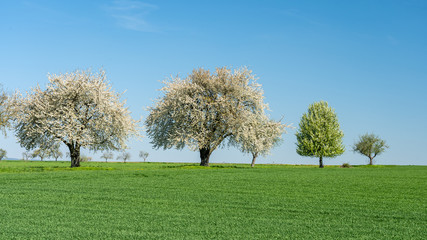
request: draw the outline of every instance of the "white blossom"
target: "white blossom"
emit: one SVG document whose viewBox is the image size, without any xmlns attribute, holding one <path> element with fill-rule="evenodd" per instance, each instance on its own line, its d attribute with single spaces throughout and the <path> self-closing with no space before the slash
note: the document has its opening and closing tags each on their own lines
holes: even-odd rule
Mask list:
<svg viewBox="0 0 427 240">
<path fill-rule="evenodd" d="M 12 120 L 14 116 L 14 110 L 13 110 L 15 103 L 15 99 L 14 95 L 10 96 L 2 89 L 1 84 L 0 86 L 0 130 L 5 136 L 6 134 L 6 129 L 7 129 L 12 126 L 11 125 Z"/>
<path fill-rule="evenodd" d="M 265 156 L 269 154 L 271 149 L 276 146 L 281 142 L 282 138 L 282 134 L 286 132 L 285 129 L 290 127 L 290 125 L 283 124 L 279 121 L 275 121 L 268 118 L 267 115 L 258 115 L 257 114 L 258 118 L 251 118 L 252 121 L 248 121 L 242 124 L 242 128 L 239 133 L 231 138 L 230 144 L 239 147 L 242 152 L 252 154 L 252 158 L 253 157 L 251 166 L 253 167 L 255 163 L 256 158 L 260 155 Z"/>
<path fill-rule="evenodd" d="M 181 149 L 187 145 L 192 151 L 200 151 L 201 165 L 208 166 L 210 154 L 217 148 L 222 145 L 226 139 L 233 138 L 240 143 L 240 139 L 245 139 L 244 134 L 250 124 L 259 121 L 268 109 L 268 105 L 264 103 L 263 91 L 251 71 L 246 68 L 237 69 L 233 71 L 225 67 L 216 69 L 214 73 L 200 68 L 195 70 L 185 79 L 175 78 L 164 82 L 165 86 L 161 90 L 164 95 L 155 102 L 154 106 L 148 108 L 150 113 L 145 123 L 147 127 L 147 133 L 151 138 L 155 148 L 174 148 Z"/>
<path fill-rule="evenodd" d="M 21 99 L 15 128 L 20 144 L 27 149 L 38 147 L 45 148 L 52 145 L 56 142 L 63 142 L 69 148 L 73 166 L 79 166 L 80 147 L 95 151 L 102 150 L 117 150 L 126 148 L 126 141 L 129 136 L 139 136 L 138 121 L 133 120 L 128 109 L 125 105 L 125 101 L 120 100 L 121 94 L 115 93 L 107 81 L 105 73 L 102 69 L 97 73 L 93 73 L 89 70 L 83 71 L 78 70 L 72 73 L 58 74 L 52 74 L 48 75 L 49 82 L 44 91 L 37 85 Z"/>
</svg>

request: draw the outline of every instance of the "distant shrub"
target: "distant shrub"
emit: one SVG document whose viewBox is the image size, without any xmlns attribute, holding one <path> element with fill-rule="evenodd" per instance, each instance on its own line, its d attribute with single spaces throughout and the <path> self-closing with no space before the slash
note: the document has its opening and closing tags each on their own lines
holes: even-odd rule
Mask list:
<svg viewBox="0 0 427 240">
<path fill-rule="evenodd" d="M 351 168 L 352 166 L 348 163 L 344 163 L 339 167 L 342 168 Z"/>
<path fill-rule="evenodd" d="M 92 160 L 92 157 L 84 156 L 86 155 L 81 155 L 80 158 L 80 162 L 88 162 Z"/>
</svg>

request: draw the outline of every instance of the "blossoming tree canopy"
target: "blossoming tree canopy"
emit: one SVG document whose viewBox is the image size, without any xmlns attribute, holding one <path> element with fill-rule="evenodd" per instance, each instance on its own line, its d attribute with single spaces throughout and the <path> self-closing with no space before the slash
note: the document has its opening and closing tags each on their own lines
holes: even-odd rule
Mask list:
<svg viewBox="0 0 427 240">
<path fill-rule="evenodd" d="M 14 98 L 8 95 L 3 89 L 1 85 L 0 86 L 0 130 L 5 136 L 6 134 L 6 129 L 8 129 L 11 125 L 11 120 L 13 119 L 14 113 L 13 109 L 14 101 L 13 103 Z"/>
<path fill-rule="evenodd" d="M 78 70 L 74 72 L 62 74 L 52 74 L 48 75 L 49 82 L 44 90 L 37 86 L 27 93 L 25 97 L 21 97 L 19 109 L 21 113 L 17 116 L 15 130 L 21 146 L 27 149 L 39 148 L 48 148 L 58 142 L 62 142 L 69 148 L 71 159 L 71 167 L 80 167 L 80 148 L 87 148 L 94 151 L 101 150 L 117 150 L 126 148 L 126 140 L 131 136 L 139 136 L 139 130 L 138 121 L 132 119 L 124 101 L 120 100 L 121 94 L 116 93 L 107 81 L 105 70 L 94 73 L 89 70 Z"/>
<path fill-rule="evenodd" d="M 213 73 L 202 68 L 196 69 L 187 77 L 183 79 L 177 77 L 164 82 L 164 86 L 161 90 L 164 95 L 155 102 L 154 106 L 148 108 L 150 113 L 145 122 L 147 133 L 155 147 L 167 149 L 174 147 L 178 149 L 188 146 L 191 150 L 200 152 L 201 166 L 209 166 L 209 158 L 212 152 L 222 144 L 224 140 L 243 133 L 243 126 L 250 122 L 257 121 L 267 108 L 267 104 L 263 102 L 264 98 L 262 90 L 251 71 L 245 68 L 233 70 L 224 67 L 216 69 Z"/>
<path fill-rule="evenodd" d="M 251 167 L 254 167 L 256 159 L 259 155 L 265 156 L 269 154 L 272 148 L 280 144 L 282 140 L 282 134 L 286 132 L 285 129 L 291 126 L 284 124 L 280 121 L 276 121 L 268 118 L 267 115 L 260 115 L 258 119 L 252 119 L 252 121 L 249 121 L 242 125 L 242 131 L 237 135 L 233 136 L 230 140 L 230 145 L 239 147 L 242 152 L 252 154 L 252 160 Z"/>
</svg>

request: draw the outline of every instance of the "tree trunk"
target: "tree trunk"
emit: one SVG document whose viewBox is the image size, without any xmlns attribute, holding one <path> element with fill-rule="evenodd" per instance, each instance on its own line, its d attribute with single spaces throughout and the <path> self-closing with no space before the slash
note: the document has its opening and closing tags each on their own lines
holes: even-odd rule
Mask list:
<svg viewBox="0 0 427 240">
<path fill-rule="evenodd" d="M 251 167 L 254 167 L 256 159 L 258 155 L 258 153 L 252 153 L 253 159 L 252 160 Z"/>
<path fill-rule="evenodd" d="M 319 168 L 324 168 L 323 162 L 323 158 L 322 155 L 319 159 Z"/>
<path fill-rule="evenodd" d="M 200 155 L 201 161 L 200 166 L 209 166 L 209 161 L 210 155 L 211 153 L 210 148 L 201 148 L 203 149 L 199 149 L 200 153 Z"/>
<path fill-rule="evenodd" d="M 67 144 L 69 148 L 70 152 L 71 162 L 71 167 L 80 167 L 80 146 L 73 146 L 73 144 Z"/>
<path fill-rule="evenodd" d="M 369 165 L 373 165 L 373 159 L 370 155 L 369 157 L 370 161 L 369 160 Z"/>
</svg>

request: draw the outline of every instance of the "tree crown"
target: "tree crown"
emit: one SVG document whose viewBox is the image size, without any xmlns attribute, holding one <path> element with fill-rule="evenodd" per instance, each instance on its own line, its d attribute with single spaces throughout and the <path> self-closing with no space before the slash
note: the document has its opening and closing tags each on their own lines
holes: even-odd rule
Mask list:
<svg viewBox="0 0 427 240">
<path fill-rule="evenodd" d="M 113 159 L 114 157 L 114 156 L 112 152 L 104 152 L 101 157 L 102 158 L 106 159 L 104 160 Z"/>
<path fill-rule="evenodd" d="M 0 86 L 0 130 L 6 137 L 6 129 L 11 127 L 12 125 L 12 121 L 15 115 L 14 106 L 16 104 L 15 99 L 16 101 L 15 96 L 9 96 L 3 89 L 1 85 Z"/>
<path fill-rule="evenodd" d="M 241 131 L 237 134 L 231 138 L 230 145 L 239 147 L 241 151 L 245 153 L 260 154 L 264 156 L 268 155 L 273 147 L 279 145 L 282 140 L 282 134 L 286 132 L 286 128 L 290 127 L 289 125 L 283 124 L 279 121 L 268 119 L 266 115 L 259 115 L 259 119 L 255 119 L 255 121 L 250 122 L 246 122 L 240 126 L 242 127 Z"/>
<path fill-rule="evenodd" d="M 162 148 L 166 149 L 174 147 L 181 150 L 186 145 L 192 150 L 198 150 L 204 148 L 214 150 L 228 137 L 239 134 L 242 124 L 263 113 L 268 106 L 263 102 L 263 93 L 253 74 L 248 69 L 244 68 L 233 71 L 227 68 L 217 68 L 213 74 L 208 70 L 195 69 L 186 79 L 175 78 L 164 82 L 165 86 L 160 90 L 165 94 L 155 102 L 155 106 L 148 108 L 150 113 L 145 123 L 147 127 L 147 133 L 150 137 L 155 148 Z"/>
<path fill-rule="evenodd" d="M 382 153 L 389 147 L 384 140 L 383 140 L 376 135 L 372 133 L 371 134 L 367 133 L 359 137 L 359 139 L 353 146 L 353 152 L 357 152 L 370 158 L 371 159 L 375 158 L 378 155 Z"/>
<path fill-rule="evenodd" d="M 297 153 L 302 156 L 323 157 L 335 157 L 341 155 L 345 150 L 342 140 L 344 135 L 340 128 L 337 116 L 334 110 L 324 101 L 312 103 L 309 107 L 307 113 L 304 113 L 299 124 L 299 129 L 296 134 L 297 140 Z"/>
<path fill-rule="evenodd" d="M 78 147 L 85 147 L 91 150 L 120 149 L 126 146 L 125 140 L 131 135 L 139 136 L 137 122 L 130 117 L 130 112 L 125 106 L 125 101 L 120 101 L 121 94 L 115 93 L 107 82 L 105 72 L 101 69 L 99 73 L 93 73 L 89 70 L 84 71 L 78 70 L 72 73 L 58 74 L 52 74 L 48 75 L 49 82 L 43 91 L 38 85 L 21 98 L 19 109 L 21 113 L 17 116 L 16 133 L 21 145 L 27 149 L 31 149 L 35 147 L 48 148 L 57 142 L 63 142 L 68 145 L 74 145 Z"/>
<path fill-rule="evenodd" d="M 0 149 L 0 160 L 1 160 L 6 157 L 7 153 L 7 151 L 3 149 Z"/>
</svg>

